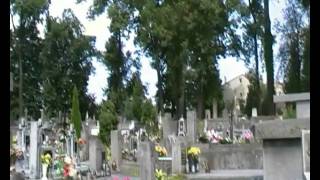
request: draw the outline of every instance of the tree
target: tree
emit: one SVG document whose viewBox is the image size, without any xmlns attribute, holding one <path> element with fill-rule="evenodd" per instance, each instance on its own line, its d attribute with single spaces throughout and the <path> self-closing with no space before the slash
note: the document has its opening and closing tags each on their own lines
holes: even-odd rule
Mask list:
<svg viewBox="0 0 320 180">
<path fill-rule="evenodd" d="M 112 130 L 116 129 L 118 121 L 117 116 L 117 115 L 114 104 L 109 100 L 102 102 L 100 111 L 99 112 L 99 117 L 100 125 L 99 136 L 101 140 L 104 144 L 110 145 L 110 136 L 111 130 Z"/>
<path fill-rule="evenodd" d="M 259 111 L 260 107 L 260 102 L 261 94 L 259 76 L 260 78 L 259 71 L 259 43 L 262 39 L 263 13 L 263 8 L 260 0 L 249 0 L 248 5 L 244 7 L 245 11 L 243 13 L 243 19 L 242 17 L 244 23 L 243 28 L 244 28 L 243 39 L 242 53 L 245 58 L 244 60 L 246 65 L 250 68 L 251 65 L 254 64 L 254 73 L 255 77 L 251 77 L 252 72 L 250 75 L 250 84 L 248 96 L 247 95 L 249 101 L 246 107 L 246 114 L 251 116 L 251 109 L 253 104 Z M 252 63 L 252 55 L 254 58 L 254 63 Z M 254 97 L 250 96 L 254 95 Z"/>
<path fill-rule="evenodd" d="M 93 70 L 91 61 L 94 56 L 98 56 L 94 47 L 95 37 L 92 37 L 83 35 L 83 28 L 79 20 L 75 16 L 71 10 L 68 9 L 63 12 L 62 19 L 56 18 L 50 18 L 48 21 L 42 50 L 40 55 L 40 59 L 42 63 L 41 82 L 43 98 L 43 102 L 46 111 L 49 116 L 57 115 L 57 111 L 62 111 L 66 117 L 71 103 L 70 98 L 69 98 L 72 91 L 73 85 L 77 86 L 79 93 L 79 101 L 80 107 L 82 112 L 86 112 L 91 99 L 86 97 L 89 76 Z M 84 113 L 82 117 L 84 120 Z"/>
<path fill-rule="evenodd" d="M 78 91 L 76 86 L 74 86 L 73 90 L 72 103 L 71 120 L 74 126 L 76 133 L 77 138 L 79 139 L 81 135 L 82 124 L 81 123 L 81 115 L 80 111 L 79 106 Z"/>
<path fill-rule="evenodd" d="M 122 51 L 122 46 L 121 38 L 119 34 L 116 34 L 111 36 L 109 40 L 106 44 L 106 52 L 102 61 L 107 68 L 107 69 L 110 73 L 108 79 L 108 87 L 105 91 L 105 95 L 106 93 L 109 99 L 114 103 L 115 107 L 117 113 L 122 113 L 123 109 L 123 103 L 126 97 L 124 83 L 127 77 L 127 76 L 129 69 L 128 60 L 127 62 L 128 57 L 124 56 L 123 52 Z"/>
<path fill-rule="evenodd" d="M 308 37 L 309 39 L 308 25 L 305 21 L 305 13 L 304 9 L 301 4 L 297 1 L 290 1 L 287 6 L 284 12 L 285 22 L 282 24 L 277 24 L 278 32 L 282 33 L 281 34 L 281 38 L 280 49 L 278 56 L 282 66 L 280 67 L 284 74 L 285 90 L 288 93 L 295 93 L 300 92 L 308 88 L 308 65 L 309 59 L 308 55 L 309 47 Z"/>
<path fill-rule="evenodd" d="M 309 27 L 305 29 L 304 36 L 305 37 L 304 42 L 303 60 L 302 65 L 303 63 L 302 76 L 301 74 L 302 91 L 308 92 L 309 90 L 310 92 L 310 32 Z"/>
<path fill-rule="evenodd" d="M 247 76 L 249 80 L 250 84 L 248 88 L 249 90 L 247 96 L 245 108 L 245 112 L 247 115 L 247 116 L 251 117 L 252 113 L 252 108 L 257 108 L 257 112 L 260 112 L 260 105 L 261 101 L 260 97 L 260 88 L 258 84 L 256 83 L 259 82 L 255 79 L 256 77 L 253 72 L 252 70 L 251 72 L 249 72 Z"/>
<path fill-rule="evenodd" d="M 11 97 L 11 106 L 14 116 L 18 115 L 23 116 L 23 109 L 27 107 L 29 115 L 36 117 L 40 117 L 41 101 L 39 80 L 41 71 L 41 61 L 39 61 L 39 52 L 41 51 L 42 41 L 38 36 L 39 32 L 37 27 L 43 20 L 43 14 L 48 11 L 48 6 L 50 2 L 46 0 L 31 0 L 27 1 L 19 0 L 10 0 L 10 10 L 12 29 L 10 36 L 10 69 L 13 74 L 14 82 L 19 82 L 18 86 L 15 86 L 13 94 Z M 13 19 L 18 18 L 18 22 L 16 25 Z M 16 113 L 16 108 L 18 108 L 18 113 Z"/>
<path fill-rule="evenodd" d="M 267 77 L 267 94 L 264 100 L 263 107 L 264 113 L 268 115 L 270 115 L 274 114 L 273 96 L 274 94 L 274 76 L 273 57 L 273 53 L 272 46 L 274 41 L 271 32 L 271 26 L 269 14 L 269 0 L 264 0 L 264 34 L 263 32 L 264 57 L 266 69 Z"/>
<path fill-rule="evenodd" d="M 237 21 L 232 18 L 233 13 L 239 9 L 240 0 L 222 2 L 215 0 L 193 1 L 194 0 L 180 1 L 102 1 L 94 0 L 89 12 L 93 17 L 102 13 L 106 10 L 111 20 L 110 30 L 120 43 L 122 37 L 126 37 L 133 30 L 136 32 L 135 43 L 140 46 L 147 55 L 152 58 L 152 65 L 157 70 L 158 80 L 158 88 L 157 97 L 158 111 L 162 111 L 163 107 L 170 107 L 172 113 L 176 119 L 184 115 L 187 104 L 191 104 L 198 109 L 198 117 L 203 117 L 203 109 L 208 103 L 205 99 L 221 98 L 221 92 L 218 69 L 215 67 L 217 63 L 218 58 L 227 54 L 227 51 L 236 54 L 239 49 L 239 38 L 235 33 L 237 25 Z M 197 100 L 196 104 L 188 102 L 190 98 L 186 98 L 187 83 L 195 85 L 193 89 L 189 91 Z M 194 79 L 187 79 L 189 67 L 195 68 Z M 119 52 L 122 48 L 118 48 Z"/>
</svg>

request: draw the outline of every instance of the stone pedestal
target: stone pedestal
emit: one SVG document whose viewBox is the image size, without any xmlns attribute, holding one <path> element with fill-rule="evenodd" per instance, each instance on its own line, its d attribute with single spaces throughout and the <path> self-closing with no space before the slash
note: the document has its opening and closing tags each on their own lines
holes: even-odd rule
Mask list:
<svg viewBox="0 0 320 180">
<path fill-rule="evenodd" d="M 301 131 L 304 129 L 310 129 L 310 119 L 296 119 L 292 120 L 287 120 L 283 121 L 279 120 L 275 120 L 266 122 L 262 122 L 256 126 L 256 132 L 257 138 L 263 139 L 263 156 L 264 178 L 265 180 L 284 179 L 303 179 L 303 167 L 302 154 Z"/>
</svg>

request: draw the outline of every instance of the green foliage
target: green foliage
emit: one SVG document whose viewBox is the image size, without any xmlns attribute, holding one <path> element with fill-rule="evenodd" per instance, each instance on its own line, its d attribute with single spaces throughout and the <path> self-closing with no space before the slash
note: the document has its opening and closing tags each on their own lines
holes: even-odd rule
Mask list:
<svg viewBox="0 0 320 180">
<path fill-rule="evenodd" d="M 280 69 L 284 75 L 285 91 L 287 93 L 295 93 L 303 91 L 307 91 L 309 88 L 309 61 L 310 57 L 309 52 L 309 32 L 309 23 L 304 20 L 308 15 L 300 3 L 296 1 L 292 1 L 287 3 L 287 7 L 285 8 L 284 13 L 285 20 L 283 24 L 278 23 L 276 27 L 279 33 L 281 33 L 281 40 L 279 52 L 278 56 L 281 64 Z"/>
<path fill-rule="evenodd" d="M 309 27 L 305 29 L 304 36 L 305 37 L 304 44 L 303 59 L 303 63 L 302 61 L 303 66 L 301 78 L 302 87 L 302 91 L 306 91 L 304 92 L 310 91 L 310 34 Z"/>
<path fill-rule="evenodd" d="M 100 111 L 99 116 L 100 127 L 99 136 L 102 142 L 105 144 L 109 145 L 110 143 L 110 136 L 111 130 L 115 130 L 117 127 L 118 120 L 117 118 L 117 114 L 113 102 L 109 100 L 102 102 Z"/>
<path fill-rule="evenodd" d="M 109 146 L 105 145 L 104 144 L 105 150 L 105 159 L 110 162 L 111 160 L 111 150 Z"/>
<path fill-rule="evenodd" d="M 289 105 L 291 104 L 287 105 L 285 109 L 284 110 L 283 115 L 283 119 L 292 119 L 296 118 L 296 109 L 292 106 L 294 105 Z"/>
<path fill-rule="evenodd" d="M 273 51 L 272 46 L 274 42 L 273 37 L 271 33 L 271 25 L 269 13 L 269 0 L 264 0 L 263 4 L 264 6 L 264 23 L 263 44 L 263 48 L 265 64 L 267 76 L 267 92 L 264 103 L 264 107 L 263 108 L 265 112 L 265 114 L 270 115 L 274 114 L 273 98 L 274 92 L 274 70 L 273 65 L 274 67 L 273 60 Z"/>
<path fill-rule="evenodd" d="M 48 2 L 45 0 L 31 0 L 27 1 L 17 0 L 10 0 L 10 13 L 12 20 L 12 28 L 10 28 L 10 70 L 13 74 L 13 78 L 14 86 L 12 94 L 10 97 L 11 118 L 16 119 L 19 114 L 22 115 L 24 109 L 28 108 L 28 114 L 36 118 L 40 117 L 41 101 L 40 83 L 41 63 L 38 57 L 41 50 L 42 44 L 43 41 L 38 37 L 39 32 L 37 27 L 43 20 L 43 16 L 48 10 Z M 13 19 L 19 19 L 16 23 Z"/>
<path fill-rule="evenodd" d="M 168 177 L 168 180 L 182 180 L 186 179 L 186 176 L 183 174 L 179 174 L 175 175 L 172 175 Z"/>
<path fill-rule="evenodd" d="M 261 98 L 264 96 L 261 96 L 261 90 L 259 86 L 258 88 L 257 80 L 254 78 L 256 78 L 252 72 L 248 74 L 249 81 L 250 83 L 249 88 L 248 86 L 249 91 L 247 95 L 246 105 L 245 108 L 245 112 L 247 115 L 247 116 L 251 117 L 252 109 L 253 107 L 257 108 L 257 112 L 261 112 L 260 111 Z"/>
<path fill-rule="evenodd" d="M 88 111 L 89 104 L 93 104 L 93 99 L 87 95 L 86 96 L 89 76 L 93 70 L 91 61 L 93 57 L 97 55 L 96 51 L 94 47 L 95 38 L 93 37 L 83 35 L 83 28 L 79 21 L 70 9 L 68 9 L 63 12 L 62 19 L 54 18 L 49 18 L 47 29 L 43 46 L 40 56 L 40 60 L 42 61 L 43 67 L 41 75 L 43 90 L 43 99 L 46 110 L 49 115 L 57 115 L 57 113 L 60 109 L 63 113 L 67 113 L 71 103 L 69 99 L 72 89 L 73 84 L 76 85 L 79 91 L 79 102 L 82 112 Z M 84 113 L 82 117 L 83 119 L 85 114 Z"/>
<path fill-rule="evenodd" d="M 79 108 L 78 91 L 76 86 L 74 86 L 73 90 L 72 103 L 71 120 L 75 128 L 77 138 L 78 140 L 81 136 L 81 131 L 82 127 L 81 122 L 81 116 Z"/>
<path fill-rule="evenodd" d="M 87 90 L 87 83 L 89 76 L 93 69 L 90 59 L 97 54 L 94 48 L 94 38 L 83 35 L 83 27 L 70 9 L 64 11 L 61 19 L 49 17 L 48 8 L 51 1 L 43 0 L 30 0 L 26 1 L 14 0 L 10 2 L 10 12 L 13 18 L 19 18 L 18 24 L 13 23 L 13 27 L 10 33 L 10 68 L 13 74 L 14 82 L 19 82 L 19 86 L 15 86 L 11 99 L 12 116 L 16 116 L 18 106 L 21 114 L 21 109 L 28 109 L 28 114 L 36 119 L 40 117 L 40 109 L 45 108 L 46 114 L 50 117 L 58 114 L 58 111 L 62 111 L 66 115 L 69 111 L 72 102 L 70 96 L 72 93 L 73 84 L 77 86 L 79 91 L 79 101 L 80 109 L 82 112 L 89 110 L 92 115 L 95 112 L 94 97 L 86 94 Z M 42 40 L 39 36 L 38 25 L 43 22 L 46 17 L 45 37 Z M 22 94 L 22 98 L 18 99 L 20 94 Z"/>
</svg>

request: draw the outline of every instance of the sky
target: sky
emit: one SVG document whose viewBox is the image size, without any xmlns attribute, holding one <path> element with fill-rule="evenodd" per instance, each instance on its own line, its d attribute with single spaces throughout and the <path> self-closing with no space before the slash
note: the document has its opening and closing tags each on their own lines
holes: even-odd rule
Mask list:
<svg viewBox="0 0 320 180">
<path fill-rule="evenodd" d="M 80 4 L 76 4 L 74 0 L 51 0 L 50 15 L 56 17 L 61 17 L 64 9 L 70 8 L 83 25 L 85 29 L 83 34 L 96 36 L 96 48 L 101 51 L 105 51 L 105 44 L 110 36 L 110 32 L 108 30 L 110 23 L 106 13 L 101 15 L 94 20 L 90 20 L 86 18 L 89 7 L 92 3 L 92 0 L 88 0 Z M 96 103 L 100 103 L 104 99 L 103 88 L 107 88 L 107 81 L 108 73 L 104 65 L 96 60 L 93 60 L 93 65 L 95 68 L 95 73 L 90 75 L 88 86 L 88 93 L 94 94 L 96 98 Z M 236 58 L 228 57 L 227 58 L 218 60 L 218 65 L 220 72 L 220 79 L 224 82 L 225 79 L 230 80 L 239 75 L 246 73 L 248 70 L 242 61 L 237 61 Z M 148 91 L 148 97 L 153 99 L 157 89 L 156 88 L 157 76 L 155 70 L 151 68 L 149 59 L 142 56 L 141 61 L 142 66 L 141 71 L 141 78 L 144 84 L 147 85 Z M 275 19 L 282 21 L 282 15 L 281 11 L 285 5 L 285 0 L 270 0 L 269 5 L 271 24 L 271 28 L 274 25 Z M 133 44 L 133 37 L 127 42 L 125 44 L 125 52 L 128 50 L 133 51 L 135 48 Z M 277 53 L 278 46 L 276 43 L 273 47 L 273 52 L 275 56 Z M 263 76 L 264 82 L 265 80 L 266 74 L 264 71 Z M 277 65 L 275 65 L 275 75 L 277 71 Z M 272 28 L 272 34 L 275 35 L 274 29 Z"/>
</svg>

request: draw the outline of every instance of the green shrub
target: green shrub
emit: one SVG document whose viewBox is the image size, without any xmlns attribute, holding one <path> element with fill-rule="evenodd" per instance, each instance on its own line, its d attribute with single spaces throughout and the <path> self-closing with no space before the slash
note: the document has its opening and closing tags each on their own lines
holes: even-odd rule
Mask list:
<svg viewBox="0 0 320 180">
<path fill-rule="evenodd" d="M 296 118 L 296 111 L 293 107 L 293 105 L 288 105 L 285 109 L 283 115 L 283 119 L 289 119 Z"/>
</svg>

